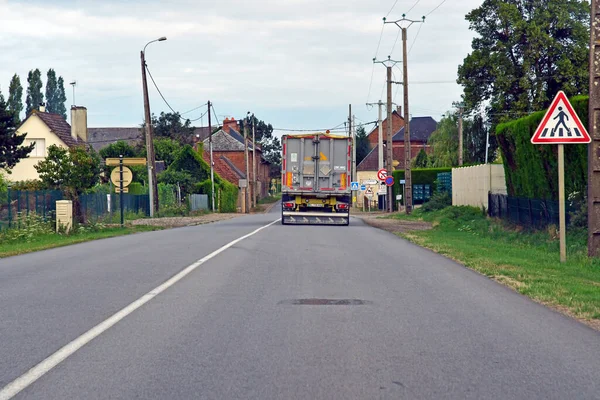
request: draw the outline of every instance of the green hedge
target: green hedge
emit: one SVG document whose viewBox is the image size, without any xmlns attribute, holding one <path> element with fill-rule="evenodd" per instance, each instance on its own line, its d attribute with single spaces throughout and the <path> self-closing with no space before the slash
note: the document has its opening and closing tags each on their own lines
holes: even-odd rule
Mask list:
<svg viewBox="0 0 600 400">
<path fill-rule="evenodd" d="M 499 125 L 496 130 L 496 135 L 502 155 L 506 178 L 507 189 L 509 196 L 558 200 L 558 192 L 557 145 L 532 145 L 530 140 L 545 114 L 545 110 L 520 119 Z M 565 145 L 565 188 L 567 195 L 577 192 L 584 193 L 587 186 L 587 145 Z M 588 127 L 588 96 L 578 96 L 569 100 L 584 125 Z"/>
<path fill-rule="evenodd" d="M 216 194 L 215 199 L 215 205 L 219 212 L 230 212 L 232 213 L 237 211 L 238 195 L 238 188 L 229 182 L 224 180 L 215 174 L 215 190 Z M 194 184 L 194 193 L 207 194 L 211 199 L 212 189 L 212 185 L 210 179 Z"/>
</svg>

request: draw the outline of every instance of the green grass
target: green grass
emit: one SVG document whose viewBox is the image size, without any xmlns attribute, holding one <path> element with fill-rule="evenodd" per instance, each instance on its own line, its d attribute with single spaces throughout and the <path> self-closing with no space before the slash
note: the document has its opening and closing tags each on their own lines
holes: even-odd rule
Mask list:
<svg viewBox="0 0 600 400">
<path fill-rule="evenodd" d="M 53 248 L 59 247 L 100 239 L 132 234 L 147 231 L 157 230 L 161 228 L 146 226 L 135 226 L 133 227 L 111 227 L 93 232 L 87 232 L 68 235 L 62 235 L 54 233 L 48 233 L 34 236 L 27 241 L 0 241 L 0 258 L 12 256 Z"/>
<path fill-rule="evenodd" d="M 427 213 L 417 210 L 410 216 L 396 215 L 392 218 L 429 221 L 433 223 L 434 228 L 427 231 L 418 231 L 401 235 L 409 240 L 447 256 L 506 285 L 535 300 L 554 307 L 580 318 L 588 320 L 600 320 L 600 260 L 587 257 L 587 235 L 585 230 L 571 230 L 567 232 L 567 263 L 560 263 L 558 234 L 555 227 L 550 227 L 545 231 L 529 232 L 486 217 L 479 209 L 468 207 L 450 207 L 443 210 Z"/>
<path fill-rule="evenodd" d="M 276 202 L 280 200 L 281 198 L 281 193 L 277 194 L 273 195 L 275 196 L 268 196 L 258 201 L 258 204 L 271 204 Z"/>
</svg>

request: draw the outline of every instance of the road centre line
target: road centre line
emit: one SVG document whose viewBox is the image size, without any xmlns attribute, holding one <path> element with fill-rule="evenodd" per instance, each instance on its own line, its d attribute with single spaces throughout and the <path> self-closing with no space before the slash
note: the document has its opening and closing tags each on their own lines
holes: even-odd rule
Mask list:
<svg viewBox="0 0 600 400">
<path fill-rule="evenodd" d="M 152 299 L 182 279 L 200 266 L 236 244 L 281 221 L 278 219 L 262 227 L 227 244 L 192 264 L 187 267 L 160 285 L 131 303 L 113 315 L 64 346 L 22 375 L 17 378 L 0 390 L 0 400 L 8 400 L 15 396 L 88 343 Z"/>
</svg>

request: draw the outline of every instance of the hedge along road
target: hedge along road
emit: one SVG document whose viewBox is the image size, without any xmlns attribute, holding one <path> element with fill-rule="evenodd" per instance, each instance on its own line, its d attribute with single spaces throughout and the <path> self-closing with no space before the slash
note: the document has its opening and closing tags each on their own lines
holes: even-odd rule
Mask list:
<svg viewBox="0 0 600 400">
<path fill-rule="evenodd" d="M 354 399 L 377 398 L 594 398 L 600 376 L 600 335 L 589 328 L 537 304 L 453 262 L 353 219 L 349 227 L 324 227 L 272 225 L 222 251 L 115 324 L 23 390 L 16 398 L 62 399 L 67 398 L 250 398 L 273 399 L 335 398 Z M 135 236 L 90 243 L 0 261 L 0 294 L 4 307 L 0 309 L 2 346 L 0 350 L 2 387 L 18 377 L 43 359 L 208 254 L 275 220 L 279 209 L 270 214 L 249 216 L 210 225 L 140 234 Z"/>
</svg>

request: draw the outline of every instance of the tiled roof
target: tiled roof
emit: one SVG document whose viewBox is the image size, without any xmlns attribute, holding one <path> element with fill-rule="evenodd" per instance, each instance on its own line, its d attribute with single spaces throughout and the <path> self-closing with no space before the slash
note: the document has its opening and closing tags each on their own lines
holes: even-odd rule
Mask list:
<svg viewBox="0 0 600 400">
<path fill-rule="evenodd" d="M 367 156 L 361 162 L 357 167 L 358 171 L 378 171 L 378 146 L 375 146 Z M 400 169 L 404 169 L 404 159 L 405 161 L 404 146 L 402 145 L 394 145 L 393 150 L 393 160 L 399 161 L 400 165 L 396 168 Z M 422 144 L 411 144 L 411 159 L 414 159 L 418 154 L 424 147 Z M 428 154 L 430 151 L 430 147 L 428 145 L 425 149 Z M 385 151 L 384 156 L 385 158 Z"/>
<path fill-rule="evenodd" d="M 243 179 L 243 174 L 242 176 L 236 168 L 231 168 L 230 163 L 232 164 L 226 157 L 223 156 L 219 157 L 213 157 L 214 165 L 214 171 L 222 178 L 237 186 L 239 183 L 239 179 Z M 204 151 L 202 156 L 205 161 L 210 165 L 210 156 L 208 152 Z"/>
<path fill-rule="evenodd" d="M 432 117 L 428 116 L 426 117 L 415 117 L 410 120 L 410 131 L 411 141 L 418 141 L 426 143 L 431 135 L 437 128 L 437 123 Z M 393 136 L 393 141 L 395 142 L 404 140 L 404 126 Z"/>
<path fill-rule="evenodd" d="M 231 128 L 229 128 L 229 133 L 225 133 L 223 129 L 212 135 L 212 141 L 213 151 L 245 151 L 243 136 L 238 132 Z M 207 138 L 203 140 L 205 148 L 208 148 L 209 143 L 209 139 Z M 250 141 L 248 147 L 249 151 L 252 151 L 252 145 Z M 260 149 L 257 145 L 257 151 L 260 151 Z"/>
<path fill-rule="evenodd" d="M 197 141 L 203 141 L 209 137 L 210 131 L 209 127 L 195 127 L 194 130 L 194 135 Z M 212 129 L 214 129 L 218 126 L 213 126 Z"/>
<path fill-rule="evenodd" d="M 35 116 L 36 115 L 47 125 L 49 129 L 61 139 L 67 146 L 71 147 L 77 145 L 78 141 L 71 136 L 71 127 L 61 115 L 57 114 L 42 112 L 35 112 Z"/>
<path fill-rule="evenodd" d="M 109 145 L 121 140 L 133 145 L 144 138 L 140 128 L 134 127 L 107 127 L 105 128 L 88 128 L 88 143 L 97 151 Z"/>
<path fill-rule="evenodd" d="M 399 114 L 397 110 L 392 111 L 392 132 L 395 133 L 402 127 L 404 126 L 404 118 Z M 378 141 L 378 134 L 379 128 L 377 124 L 376 124 L 372 131 L 368 135 L 369 142 L 373 145 L 377 145 Z M 387 130 L 387 113 L 386 116 L 382 122 L 383 140 L 386 140 Z"/>
</svg>

